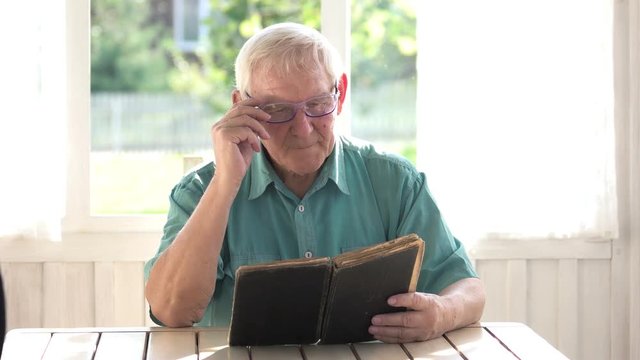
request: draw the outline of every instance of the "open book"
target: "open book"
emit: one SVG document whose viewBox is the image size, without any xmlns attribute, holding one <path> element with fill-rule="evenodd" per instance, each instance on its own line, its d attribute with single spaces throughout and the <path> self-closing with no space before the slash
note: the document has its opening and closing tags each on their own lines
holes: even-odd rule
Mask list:
<svg viewBox="0 0 640 360">
<path fill-rule="evenodd" d="M 263 264 L 242 266 L 237 269 L 229 337 L 229 345 L 313 344 L 319 341 L 325 344 L 358 342 L 374 340 L 368 331 L 373 315 L 406 310 L 387 305 L 387 299 L 393 295 L 415 291 L 424 253 L 424 241 L 414 234 L 341 254 L 332 258 L 291 259 Z"/>
</svg>

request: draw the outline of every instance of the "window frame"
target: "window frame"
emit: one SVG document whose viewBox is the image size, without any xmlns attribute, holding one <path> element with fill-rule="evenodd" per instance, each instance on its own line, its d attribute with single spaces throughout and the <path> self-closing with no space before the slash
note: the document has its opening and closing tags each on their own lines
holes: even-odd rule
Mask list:
<svg viewBox="0 0 640 360">
<path fill-rule="evenodd" d="M 166 219 L 164 215 L 90 215 L 90 154 L 91 150 L 90 83 L 90 0 L 73 1 L 66 0 L 66 67 L 67 71 L 65 88 L 68 138 L 66 213 L 62 223 L 62 242 L 68 241 L 69 245 L 82 243 L 82 239 L 88 240 L 104 252 L 101 256 L 118 255 L 122 250 L 118 244 L 126 245 L 129 257 L 144 259 L 150 255 L 150 249 L 155 249 Z M 513 258 L 514 251 L 523 256 L 538 258 L 556 258 L 560 255 L 575 258 L 611 259 L 611 239 L 577 239 L 532 241 L 528 239 L 511 240 L 492 239 L 478 242 L 468 249 L 472 259 L 484 259 Z M 337 0 L 321 0 L 321 30 L 337 48 L 345 63 L 345 72 L 350 76 L 351 1 Z M 343 119 L 338 125 L 338 130 L 345 134 L 350 132 L 349 107 L 347 102 Z M 107 237 L 110 241 L 104 242 Z"/>
<path fill-rule="evenodd" d="M 199 46 L 203 45 L 208 33 L 208 26 L 201 23 L 198 24 L 198 36 L 196 40 L 189 40 L 185 39 L 185 16 L 184 18 L 186 4 L 186 0 L 173 0 L 173 30 L 174 40 L 181 51 L 188 52 L 194 52 Z M 198 20 L 202 20 L 210 10 L 209 0 L 198 0 Z"/>
<path fill-rule="evenodd" d="M 135 233 L 160 232 L 166 219 L 165 215 L 92 215 L 90 209 L 90 200 L 91 107 L 90 74 L 91 63 L 90 30 L 91 26 L 90 15 L 90 0 L 72 1 L 66 0 L 67 27 L 66 32 L 66 44 L 73 44 L 73 46 L 66 45 L 67 64 L 66 93 L 66 105 L 68 117 L 67 133 L 68 137 L 67 177 L 65 215 L 62 224 L 63 234 L 86 233 Z M 321 24 L 324 34 L 336 45 L 348 68 L 350 57 L 350 1 L 338 0 L 321 0 Z M 343 121 L 340 130 L 346 133 L 350 127 L 348 121 Z"/>
</svg>

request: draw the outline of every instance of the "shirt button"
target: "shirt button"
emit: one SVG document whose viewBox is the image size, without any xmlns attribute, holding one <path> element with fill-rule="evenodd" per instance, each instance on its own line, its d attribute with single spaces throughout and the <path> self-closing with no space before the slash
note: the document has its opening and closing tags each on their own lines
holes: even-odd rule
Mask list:
<svg viewBox="0 0 640 360">
<path fill-rule="evenodd" d="M 306 251 L 304 254 L 304 257 L 307 258 L 311 258 L 313 255 L 314 254 L 310 251 Z"/>
<path fill-rule="evenodd" d="M 298 211 L 300 212 L 304 212 L 305 208 L 304 209 L 304 205 L 299 205 L 298 207 Z"/>
</svg>

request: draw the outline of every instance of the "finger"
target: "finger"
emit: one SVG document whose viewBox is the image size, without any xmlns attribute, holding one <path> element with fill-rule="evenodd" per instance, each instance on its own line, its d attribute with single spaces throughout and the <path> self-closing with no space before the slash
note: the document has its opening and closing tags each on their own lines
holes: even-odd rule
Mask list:
<svg viewBox="0 0 640 360">
<path fill-rule="evenodd" d="M 231 143 L 238 145 L 248 143 L 255 152 L 260 152 L 260 140 L 258 136 L 254 131 L 247 127 L 232 127 L 222 129 L 222 139 L 227 139 Z"/>
<path fill-rule="evenodd" d="M 241 101 L 237 103 L 229 110 L 225 116 L 231 118 L 245 114 L 249 114 L 249 115 L 254 117 L 258 120 L 263 121 L 267 121 L 271 116 L 257 106 L 261 103 L 256 99 L 250 98 Z"/>
<path fill-rule="evenodd" d="M 414 292 L 415 293 L 410 293 L 400 294 L 392 296 L 388 299 L 388 304 L 395 307 L 405 307 L 412 310 L 423 310 L 429 308 L 430 302 L 429 294 L 426 294 Z"/>
<path fill-rule="evenodd" d="M 246 114 L 233 118 L 225 119 L 224 118 L 213 126 L 213 130 L 219 129 L 236 128 L 249 128 L 260 137 L 265 139 L 269 139 L 270 135 L 262 123 L 251 116 Z"/>
<path fill-rule="evenodd" d="M 424 340 L 422 333 L 419 329 L 414 329 L 399 327 L 371 326 L 369 329 L 369 333 L 373 335 L 377 339 L 384 342 L 391 343 L 397 343 L 412 342 L 417 341 Z"/>
<path fill-rule="evenodd" d="M 410 328 L 415 328 L 421 326 L 421 320 L 418 312 L 410 311 L 406 312 L 398 312 L 394 313 L 382 314 L 375 315 L 372 319 L 372 325 L 377 326 L 396 326 Z"/>
</svg>

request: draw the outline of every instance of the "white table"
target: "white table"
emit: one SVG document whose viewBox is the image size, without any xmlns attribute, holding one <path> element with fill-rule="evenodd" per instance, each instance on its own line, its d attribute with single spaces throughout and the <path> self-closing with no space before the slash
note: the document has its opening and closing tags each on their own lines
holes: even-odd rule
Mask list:
<svg viewBox="0 0 640 360">
<path fill-rule="evenodd" d="M 218 328 L 189 328 L 173 329 L 156 327 L 146 328 L 78 328 L 44 329 L 14 329 L 7 334 L 1 360 L 56 359 L 177 359 L 186 360 L 209 359 L 248 359 L 255 360 L 276 359 L 280 360 L 295 359 L 367 360 L 444 359 L 546 359 L 568 359 L 531 329 L 520 323 L 483 323 L 450 332 L 438 338 L 423 342 L 398 345 L 375 342 L 335 345 L 274 346 L 250 347 L 228 347 L 227 342 L 227 330 Z"/>
</svg>

